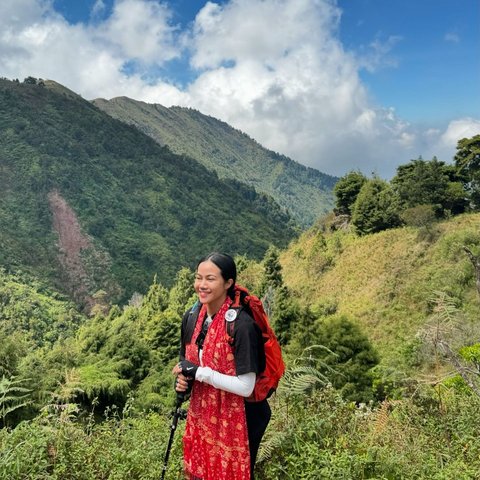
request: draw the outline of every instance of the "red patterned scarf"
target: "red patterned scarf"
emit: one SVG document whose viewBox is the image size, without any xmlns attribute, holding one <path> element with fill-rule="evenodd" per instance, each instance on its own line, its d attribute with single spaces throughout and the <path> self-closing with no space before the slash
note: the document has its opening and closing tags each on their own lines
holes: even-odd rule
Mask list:
<svg viewBox="0 0 480 480">
<path fill-rule="evenodd" d="M 192 392 L 183 442 L 184 452 L 184 462 L 187 478 L 195 480 L 250 480 L 250 461 L 244 402 L 243 397 L 213 387 L 195 380 Z M 204 342 L 202 354 L 202 366 L 207 366 L 218 372 L 229 375 L 236 375 L 233 351 L 225 327 L 225 314 L 232 301 L 228 296 L 210 326 Z M 199 364 L 199 354 L 196 340 L 201 330 L 207 307 L 203 305 L 200 312 L 191 342 L 186 345 L 186 359 Z"/>
</svg>

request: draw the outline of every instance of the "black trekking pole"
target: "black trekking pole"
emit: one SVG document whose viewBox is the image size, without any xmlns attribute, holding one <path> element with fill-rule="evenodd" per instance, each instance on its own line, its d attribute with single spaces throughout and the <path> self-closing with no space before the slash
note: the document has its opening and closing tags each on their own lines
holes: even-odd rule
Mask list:
<svg viewBox="0 0 480 480">
<path fill-rule="evenodd" d="M 173 418 L 172 419 L 170 435 L 164 459 L 163 472 L 162 470 L 161 480 L 164 480 L 168 462 L 169 457 L 173 442 L 174 435 L 179 419 L 185 419 L 187 415 L 187 411 L 181 408 L 182 403 L 186 400 L 186 396 L 185 392 L 180 392 L 182 393 L 177 393 L 176 402 L 174 410 L 172 414 Z"/>
</svg>

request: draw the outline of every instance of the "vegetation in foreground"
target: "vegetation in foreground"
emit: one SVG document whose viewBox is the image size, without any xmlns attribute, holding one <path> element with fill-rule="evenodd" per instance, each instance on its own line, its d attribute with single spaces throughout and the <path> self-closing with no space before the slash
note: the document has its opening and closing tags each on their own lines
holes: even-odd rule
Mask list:
<svg viewBox="0 0 480 480">
<path fill-rule="evenodd" d="M 341 311 L 319 295 L 310 305 L 298 300 L 286 283 L 288 270 L 281 267 L 279 251 L 270 248 L 262 264 L 238 256 L 242 284 L 265 296 L 275 326 L 283 342 L 288 371 L 271 403 L 274 415 L 261 449 L 257 470 L 258 479 L 476 479 L 480 470 L 480 441 L 477 434 L 480 382 L 477 311 L 473 271 L 466 269 L 466 276 L 449 277 L 452 292 L 460 281 L 466 294 L 460 299 L 443 292 L 432 302 L 412 342 L 410 335 L 398 344 L 395 367 L 392 357 L 381 353 L 359 318 Z M 158 479 L 161 475 L 174 401 L 170 370 L 175 361 L 180 315 L 192 301 L 191 272 L 184 268 L 169 291 L 155 281 L 144 296 L 135 296 L 123 310 L 115 306 L 93 318 L 79 317 L 71 335 L 59 338 L 34 339 L 23 323 L 9 322 L 11 330 L 0 343 L 3 374 L 0 396 L 3 427 L 0 431 L 0 478 L 25 479 Z M 25 293 L 24 303 L 38 303 L 35 312 L 48 311 L 52 317 L 64 316 L 67 310 L 59 299 L 56 305 L 45 304 L 38 288 Z M 181 478 L 181 439 L 184 422 L 180 422 L 175 438 L 166 479 Z M 456 233 L 465 239 L 479 222 L 475 213 L 454 224 Z M 364 247 L 368 241 L 383 243 L 384 232 L 360 239 Z M 461 269 L 458 260 L 437 254 L 431 257 L 444 264 L 451 262 Z M 15 290 L 12 279 L 3 272 L 3 282 Z M 427 256 L 433 245 L 419 241 Z M 400 304 L 391 299 L 391 314 Z M 351 255 L 346 248 L 339 256 Z M 438 237 L 446 242 L 449 235 Z"/>
<path fill-rule="evenodd" d="M 256 475 L 261 480 L 284 479 L 443 479 L 478 479 L 480 468 L 480 443 L 478 439 L 478 411 L 480 404 L 477 396 L 443 387 L 421 389 L 410 397 L 399 400 L 387 400 L 375 406 L 347 402 L 331 387 L 314 388 L 309 378 L 310 386 L 287 382 L 272 402 L 274 416 L 261 450 Z M 135 479 L 160 479 L 169 432 L 169 420 L 165 413 L 132 414 L 126 408 L 122 413 L 110 408 L 103 420 L 95 422 L 89 417 L 82 422 L 76 419 L 75 406 L 66 404 L 29 422 L 22 422 L 14 430 L 0 429 L 0 477 L 11 479 L 60 479 L 64 480 Z M 184 424 L 182 422 L 176 433 L 166 476 L 170 480 L 181 478 L 181 438 Z"/>
</svg>

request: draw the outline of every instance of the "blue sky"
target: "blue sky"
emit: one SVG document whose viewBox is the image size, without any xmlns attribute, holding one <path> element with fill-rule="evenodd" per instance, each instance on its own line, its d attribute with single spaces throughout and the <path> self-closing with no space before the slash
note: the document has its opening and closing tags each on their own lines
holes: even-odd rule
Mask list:
<svg viewBox="0 0 480 480">
<path fill-rule="evenodd" d="M 367 45 L 374 39 L 384 40 L 390 36 L 399 37 L 389 53 L 395 66 L 384 68 L 371 74 L 364 70 L 361 76 L 379 103 L 394 105 L 399 115 L 413 121 L 440 125 L 453 117 L 480 115 L 480 2 L 476 0 L 343 0 L 338 3 L 343 10 L 340 36 L 346 48 L 357 49 L 359 45 Z"/>
<path fill-rule="evenodd" d="M 151 103 L 188 106 L 221 119 L 250 135 L 266 147 L 327 173 L 340 176 L 353 169 L 391 178 L 397 166 L 421 155 L 429 160 L 433 155 L 451 162 L 458 139 L 480 133 L 480 1 L 472 0 L 230 0 L 206 2 L 199 0 L 3 0 L 0 6 L 0 76 L 22 79 L 28 75 L 56 80 L 87 98 L 126 96 Z"/>
</svg>

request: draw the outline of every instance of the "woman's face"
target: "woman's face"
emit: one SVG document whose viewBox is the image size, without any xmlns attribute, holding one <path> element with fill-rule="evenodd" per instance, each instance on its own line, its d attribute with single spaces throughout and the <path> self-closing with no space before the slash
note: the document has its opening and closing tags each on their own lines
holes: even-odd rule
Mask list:
<svg viewBox="0 0 480 480">
<path fill-rule="evenodd" d="M 233 283 L 233 278 L 226 281 L 222 276 L 221 271 L 214 263 L 208 260 L 199 264 L 195 278 L 194 287 L 201 303 L 207 305 L 207 310 L 209 314 L 214 314 L 219 310 L 225 300 L 227 293 L 227 291 Z"/>
</svg>

